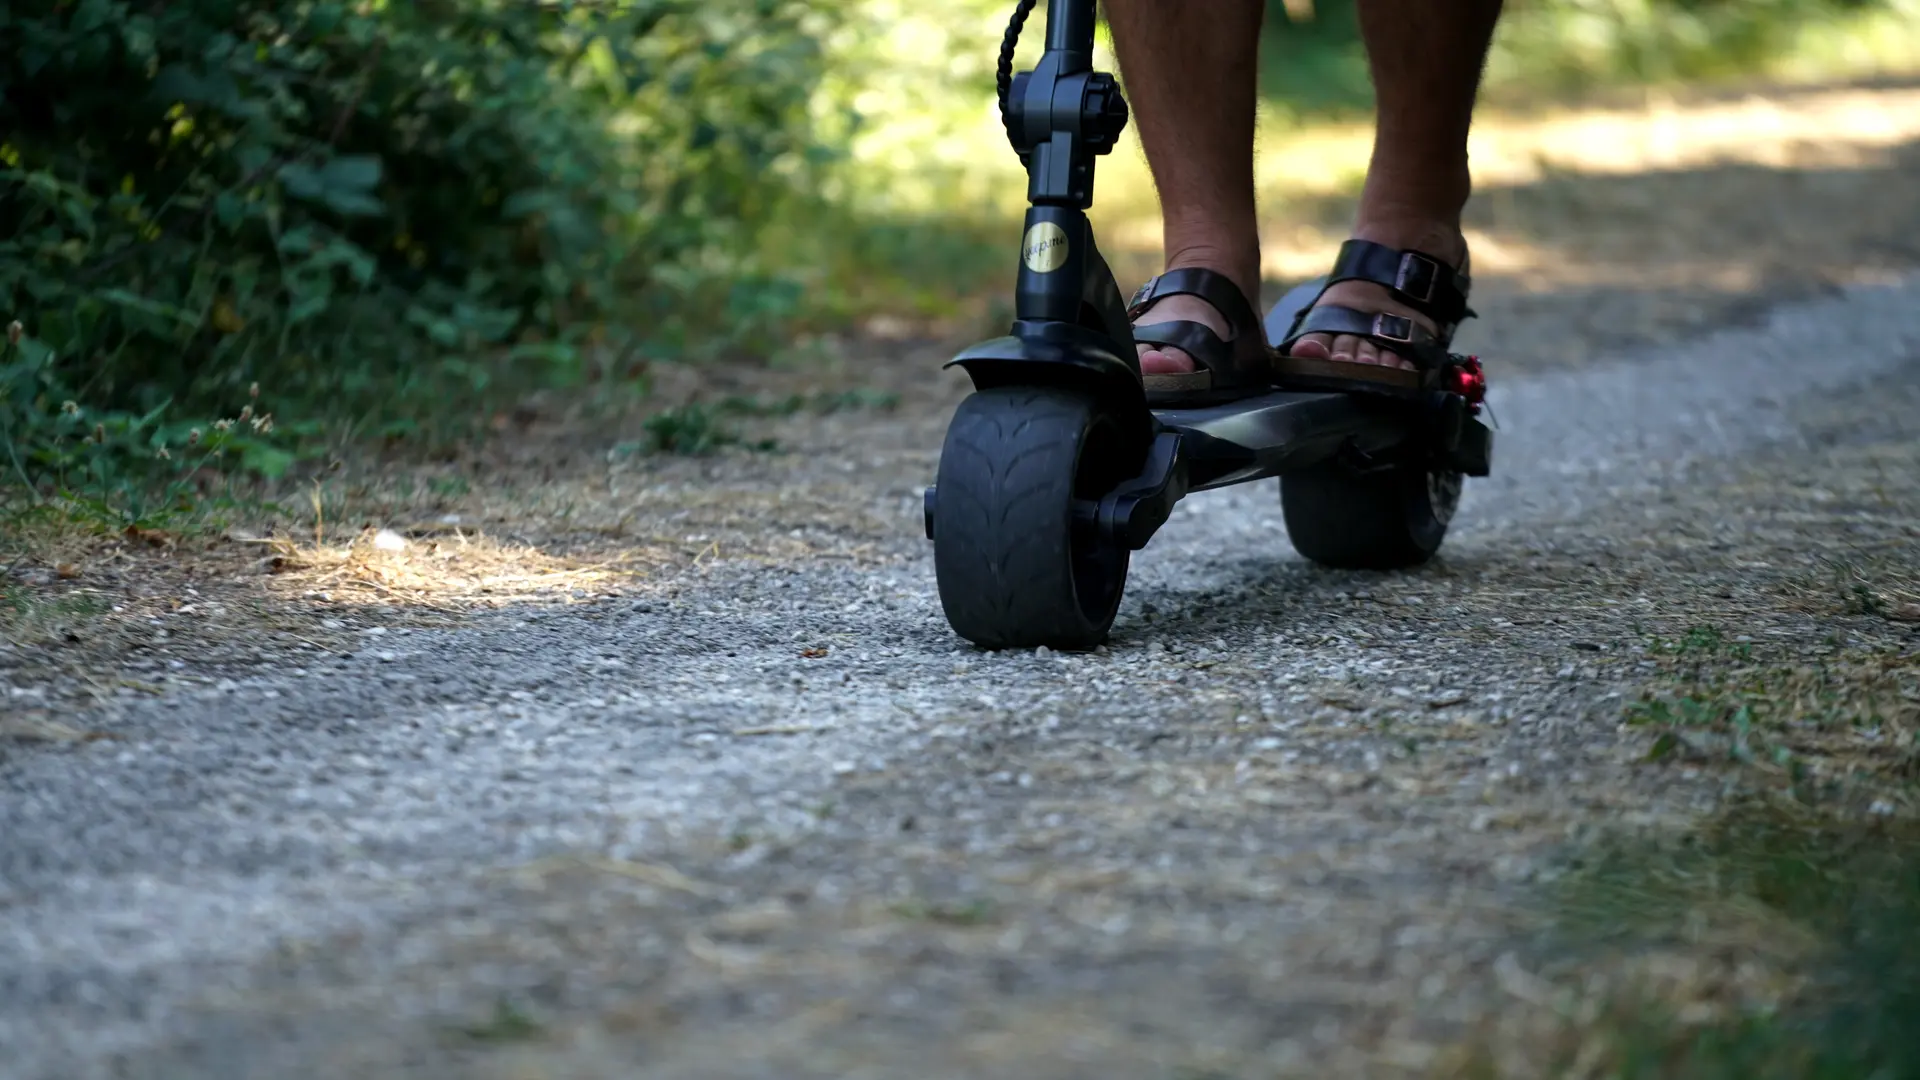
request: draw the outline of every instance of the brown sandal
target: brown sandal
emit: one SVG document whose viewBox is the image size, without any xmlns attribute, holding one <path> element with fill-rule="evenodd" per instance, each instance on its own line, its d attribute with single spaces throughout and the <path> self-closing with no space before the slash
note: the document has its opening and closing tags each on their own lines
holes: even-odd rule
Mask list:
<svg viewBox="0 0 1920 1080">
<path fill-rule="evenodd" d="M 1224 342 L 1208 325 L 1190 321 L 1171 321 L 1135 326 L 1132 331 L 1134 343 L 1181 350 L 1194 359 L 1197 370 L 1188 373 L 1143 375 L 1143 381 L 1150 405 L 1195 404 L 1234 398 L 1272 389 L 1272 355 L 1259 314 L 1236 285 L 1224 275 L 1200 267 L 1171 270 L 1145 283 L 1129 301 L 1128 319 L 1138 318 L 1156 301 L 1172 295 L 1194 295 L 1216 309 L 1227 321 L 1232 337 Z"/>
<path fill-rule="evenodd" d="M 1398 394 L 1416 393 L 1448 386 L 1452 370 L 1468 364 L 1468 358 L 1453 355 L 1448 348 L 1460 322 L 1475 315 L 1466 303 L 1471 281 L 1464 269 L 1457 271 L 1432 256 L 1355 239 L 1343 243 L 1331 274 L 1323 281 L 1314 301 L 1301 309 L 1276 349 L 1273 363 L 1282 386 L 1289 388 Z M 1289 351 L 1303 336 L 1316 333 L 1358 336 L 1414 364 L 1414 371 L 1380 364 L 1289 356 Z M 1394 299 L 1437 323 L 1438 333 L 1429 332 L 1407 317 L 1386 313 L 1366 312 L 1338 305 L 1312 306 L 1331 284 L 1360 279 L 1387 287 Z"/>
</svg>

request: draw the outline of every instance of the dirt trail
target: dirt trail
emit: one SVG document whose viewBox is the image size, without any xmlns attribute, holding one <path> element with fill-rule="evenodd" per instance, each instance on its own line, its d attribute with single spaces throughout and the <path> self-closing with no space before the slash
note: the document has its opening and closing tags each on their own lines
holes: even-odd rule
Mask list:
<svg viewBox="0 0 1920 1080">
<path fill-rule="evenodd" d="M 1846 607 L 1827 560 L 1912 562 L 1920 477 L 1920 277 L 1832 286 L 1717 335 L 1616 349 L 1584 364 L 1520 364 L 1496 386 L 1497 475 L 1471 485 L 1443 559 L 1419 574 L 1325 573 L 1292 558 L 1270 485 L 1194 497 L 1139 560 L 1113 644 L 1097 655 L 980 654 L 954 639 L 940 618 L 917 510 L 958 385 L 920 381 L 891 413 L 789 418 L 776 429 L 791 454 L 575 466 L 580 488 L 703 558 L 697 567 L 554 604 L 519 603 L 444 620 L 395 600 L 353 609 L 295 597 L 281 623 L 168 668 L 167 638 L 133 642 L 163 693 L 122 693 L 66 713 L 60 686 L 14 694 L 63 728 L 111 737 L 0 741 L 0 1073 L 12 1077 L 1210 1077 L 1420 1075 L 1485 1020 L 1545 1007 L 1548 958 L 1533 953 L 1531 891 L 1565 845 L 1600 828 L 1691 820 L 1725 793 L 1727 772 L 1684 758 L 1646 764 L 1648 733 L 1620 726 L 1624 708 L 1656 672 L 1650 644 L 1710 624 L 1786 657 L 1843 649 L 1915 650 L 1914 623 Z"/>
</svg>

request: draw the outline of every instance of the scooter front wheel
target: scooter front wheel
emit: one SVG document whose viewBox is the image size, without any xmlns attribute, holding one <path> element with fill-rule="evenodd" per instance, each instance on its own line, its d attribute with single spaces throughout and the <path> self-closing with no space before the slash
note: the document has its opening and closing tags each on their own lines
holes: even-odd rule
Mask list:
<svg viewBox="0 0 1920 1080">
<path fill-rule="evenodd" d="M 1088 649 L 1105 640 L 1118 610 L 1131 553 L 1095 529 L 1087 510 L 1130 474 L 1125 430 L 1109 409 L 1090 396 L 1059 388 L 1001 387 L 976 392 L 962 402 L 948 428 L 938 468 L 930 524 L 938 592 L 949 624 L 963 638 L 989 649 L 1047 647 L 1066 650 Z"/>
</svg>

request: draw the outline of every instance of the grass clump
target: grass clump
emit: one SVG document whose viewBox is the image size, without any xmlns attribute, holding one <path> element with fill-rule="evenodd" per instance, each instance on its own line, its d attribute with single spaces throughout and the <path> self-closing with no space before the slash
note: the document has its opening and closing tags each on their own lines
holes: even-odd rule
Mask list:
<svg viewBox="0 0 1920 1080">
<path fill-rule="evenodd" d="M 1573 858 L 1549 895 L 1558 943 L 1580 955 L 1566 1013 L 1519 1049 L 1526 1067 L 1484 1045 L 1453 1076 L 1543 1075 L 1624 1080 L 1902 1080 L 1920 1073 L 1920 934 L 1920 826 L 1908 819 L 1851 819 L 1758 801 L 1738 806 L 1678 837 L 1615 836 Z"/>
<path fill-rule="evenodd" d="M 741 432 L 739 422 L 744 420 L 784 418 L 806 413 L 823 415 L 848 411 L 892 409 L 897 403 L 896 395 L 862 389 L 795 395 L 770 400 L 734 395 L 711 404 L 695 402 L 664 410 L 643 421 L 644 440 L 619 444 L 612 453 L 617 457 L 647 454 L 702 456 L 730 447 L 743 447 L 760 453 L 778 450 L 777 439 L 749 437 Z"/>
<path fill-rule="evenodd" d="M 483 1044 L 521 1043 L 540 1039 L 547 1035 L 546 1027 L 507 1000 L 503 998 L 498 1000 L 492 1013 L 486 1020 L 457 1028 L 456 1033 L 464 1039 Z"/>
<path fill-rule="evenodd" d="M 1647 760 L 1742 764 L 1778 778 L 1802 798 L 1818 798 L 1848 781 L 1886 789 L 1902 798 L 1910 795 L 1920 757 L 1920 658 L 1910 646 L 1844 646 L 1835 641 L 1806 655 L 1779 647 L 1769 653 L 1750 641 L 1732 639 L 1713 627 L 1697 627 L 1676 640 L 1655 640 L 1648 653 L 1661 668 L 1660 678 L 1625 710 L 1625 723 L 1654 733 L 1646 751 Z"/>
</svg>

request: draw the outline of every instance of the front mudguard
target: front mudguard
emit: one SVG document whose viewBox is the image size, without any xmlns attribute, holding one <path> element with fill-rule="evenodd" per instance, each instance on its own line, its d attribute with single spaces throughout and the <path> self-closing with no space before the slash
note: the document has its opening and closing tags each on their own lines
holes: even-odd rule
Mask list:
<svg viewBox="0 0 1920 1080">
<path fill-rule="evenodd" d="M 1134 445 L 1144 450 L 1157 430 L 1146 400 L 1138 360 L 1131 349 L 1117 350 L 1111 336 L 1067 323 L 1041 322 L 1016 322 L 1010 335 L 978 343 L 955 356 L 944 367 L 959 367 L 967 373 L 977 391 L 1016 385 L 1066 388 L 1090 394 L 1106 407 L 1111 417 L 1121 423 Z"/>
</svg>

